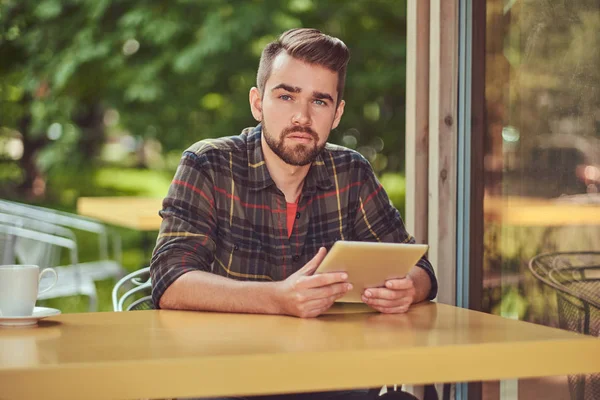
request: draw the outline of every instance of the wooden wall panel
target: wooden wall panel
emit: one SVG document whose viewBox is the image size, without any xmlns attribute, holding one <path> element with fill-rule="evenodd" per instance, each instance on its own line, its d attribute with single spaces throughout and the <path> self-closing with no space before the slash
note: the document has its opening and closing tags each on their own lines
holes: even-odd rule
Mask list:
<svg viewBox="0 0 600 400">
<path fill-rule="evenodd" d="M 457 202 L 457 116 L 458 86 L 458 0 L 430 0 L 430 45 L 429 130 L 429 226 L 428 230 L 430 249 L 429 255 L 436 269 L 440 286 L 438 301 L 447 304 L 455 304 L 456 294 L 456 224 Z"/>
</svg>

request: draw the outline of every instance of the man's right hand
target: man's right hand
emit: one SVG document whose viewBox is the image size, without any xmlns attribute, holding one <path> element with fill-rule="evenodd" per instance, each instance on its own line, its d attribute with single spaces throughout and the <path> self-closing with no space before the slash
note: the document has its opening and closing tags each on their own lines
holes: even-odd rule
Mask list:
<svg viewBox="0 0 600 400">
<path fill-rule="evenodd" d="M 352 289 L 352 285 L 346 281 L 348 277 L 346 273 L 326 273 L 314 275 L 314 273 L 324 258 L 327 252 L 325 248 L 320 248 L 315 257 L 299 270 L 284 281 L 278 282 L 276 292 L 276 301 L 279 309 L 279 313 L 289 315 L 305 318 L 317 317 L 331 307 L 335 301 Z"/>
</svg>

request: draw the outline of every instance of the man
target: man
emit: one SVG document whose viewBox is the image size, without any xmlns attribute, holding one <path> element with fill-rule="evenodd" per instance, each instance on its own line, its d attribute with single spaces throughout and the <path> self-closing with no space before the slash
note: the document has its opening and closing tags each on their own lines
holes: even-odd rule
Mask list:
<svg viewBox="0 0 600 400">
<path fill-rule="evenodd" d="M 375 241 L 413 243 L 414 239 L 406 232 L 398 211 L 393 207 L 366 159 L 355 151 L 326 143 L 331 130 L 337 127 L 344 112 L 343 94 L 349 51 L 343 42 L 313 29 L 294 29 L 284 33 L 263 50 L 257 76 L 257 86 L 250 90 L 249 98 L 252 115 L 260 123 L 254 128 L 247 128 L 238 136 L 200 141 L 185 152 L 163 205 L 163 221 L 151 265 L 154 304 L 159 308 L 232 312 L 281 314 L 302 317 L 318 317 L 351 288 L 345 273 L 313 274 L 335 240 Z M 414 303 L 436 297 L 437 283 L 430 264 L 424 256 L 404 279 L 389 280 L 384 287 L 365 290 L 362 297 L 364 302 L 382 313 L 404 313 Z"/>
</svg>

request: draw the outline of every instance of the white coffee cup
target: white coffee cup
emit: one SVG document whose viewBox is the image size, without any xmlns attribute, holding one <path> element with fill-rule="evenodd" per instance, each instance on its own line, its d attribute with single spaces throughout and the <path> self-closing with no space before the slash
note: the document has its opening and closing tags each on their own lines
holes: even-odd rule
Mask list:
<svg viewBox="0 0 600 400">
<path fill-rule="evenodd" d="M 0 317 L 6 317 L 29 316 L 33 314 L 35 303 L 39 294 L 49 290 L 57 283 L 57 275 L 55 270 L 51 268 L 46 268 L 40 272 L 38 265 L 0 265 Z M 48 273 L 54 275 L 54 280 L 50 286 L 39 292 L 39 283 L 43 275 Z"/>
</svg>

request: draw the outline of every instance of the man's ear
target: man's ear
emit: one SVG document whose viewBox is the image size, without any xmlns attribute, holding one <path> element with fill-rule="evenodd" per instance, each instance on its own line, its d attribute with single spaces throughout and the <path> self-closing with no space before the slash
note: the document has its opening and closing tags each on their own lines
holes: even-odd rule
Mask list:
<svg viewBox="0 0 600 400">
<path fill-rule="evenodd" d="M 345 102 L 346 101 L 342 100 L 337 107 L 335 114 L 334 119 L 332 126 L 332 129 L 334 129 L 338 126 L 342 116 L 344 112 Z"/>
<path fill-rule="evenodd" d="M 249 101 L 252 114 L 255 119 L 259 122 L 261 122 L 263 118 L 262 109 L 262 99 L 261 94 L 258 88 L 252 87 L 249 93 Z"/>
</svg>

